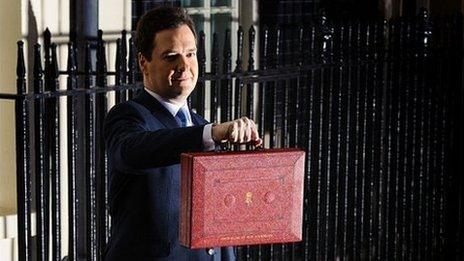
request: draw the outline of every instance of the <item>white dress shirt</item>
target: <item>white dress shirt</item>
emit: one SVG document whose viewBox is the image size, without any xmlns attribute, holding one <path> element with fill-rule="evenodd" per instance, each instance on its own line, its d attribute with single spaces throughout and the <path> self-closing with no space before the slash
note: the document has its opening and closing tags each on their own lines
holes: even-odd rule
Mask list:
<svg viewBox="0 0 464 261">
<path fill-rule="evenodd" d="M 182 105 L 175 104 L 171 103 L 156 93 L 146 88 L 145 89 L 146 91 L 156 99 L 175 117 L 179 110 L 183 107 L 187 110 L 185 111 L 190 111 L 186 102 Z M 203 140 L 204 150 L 206 151 L 210 151 L 215 149 L 215 143 L 212 138 L 212 124 L 207 124 L 206 126 L 205 124 L 203 131 L 203 136 L 202 134 Z M 194 126 L 190 113 L 188 113 L 187 115 L 186 113 L 187 122 L 187 126 Z"/>
</svg>

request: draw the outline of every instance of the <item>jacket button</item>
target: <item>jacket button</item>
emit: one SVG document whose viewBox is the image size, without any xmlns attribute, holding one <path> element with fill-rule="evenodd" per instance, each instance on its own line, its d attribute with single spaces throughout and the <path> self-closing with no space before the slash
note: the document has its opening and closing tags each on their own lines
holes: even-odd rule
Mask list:
<svg viewBox="0 0 464 261">
<path fill-rule="evenodd" d="M 209 248 L 211 249 L 208 249 L 207 253 L 210 255 L 212 255 L 216 254 L 216 252 L 213 248 Z"/>
</svg>

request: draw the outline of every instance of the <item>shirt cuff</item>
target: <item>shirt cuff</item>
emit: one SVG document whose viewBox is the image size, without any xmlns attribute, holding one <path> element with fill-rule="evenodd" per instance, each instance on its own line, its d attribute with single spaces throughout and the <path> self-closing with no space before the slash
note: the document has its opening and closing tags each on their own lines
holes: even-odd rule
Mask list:
<svg viewBox="0 0 464 261">
<path fill-rule="evenodd" d="M 214 124 L 208 124 L 204 126 L 203 131 L 203 139 L 204 151 L 211 151 L 215 149 L 215 143 L 213 139 L 212 138 L 212 125 Z"/>
</svg>

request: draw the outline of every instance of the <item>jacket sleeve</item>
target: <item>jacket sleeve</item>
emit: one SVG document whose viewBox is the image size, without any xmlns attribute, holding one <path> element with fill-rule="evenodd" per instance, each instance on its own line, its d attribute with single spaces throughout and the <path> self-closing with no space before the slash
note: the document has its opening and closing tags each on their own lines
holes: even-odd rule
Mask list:
<svg viewBox="0 0 464 261">
<path fill-rule="evenodd" d="M 160 124 L 160 129 L 156 130 L 149 130 L 147 123 L 141 112 L 129 103 L 122 103 L 113 107 L 107 115 L 104 126 L 104 137 L 108 155 L 116 168 L 123 168 L 142 169 L 166 166 L 176 164 L 180 162 L 180 154 L 184 152 L 202 151 L 203 147 L 202 136 L 204 125 L 182 128 L 166 129 Z"/>
</svg>

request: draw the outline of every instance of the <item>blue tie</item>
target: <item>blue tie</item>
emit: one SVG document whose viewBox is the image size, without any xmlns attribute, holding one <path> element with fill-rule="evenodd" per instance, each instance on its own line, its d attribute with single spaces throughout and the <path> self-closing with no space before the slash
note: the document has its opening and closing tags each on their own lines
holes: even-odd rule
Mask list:
<svg viewBox="0 0 464 261">
<path fill-rule="evenodd" d="M 180 126 L 183 127 L 187 127 L 187 122 L 188 124 L 187 117 L 185 110 L 187 110 L 183 107 L 181 108 L 180 108 L 176 115 L 177 120 L 180 122 Z"/>
</svg>

